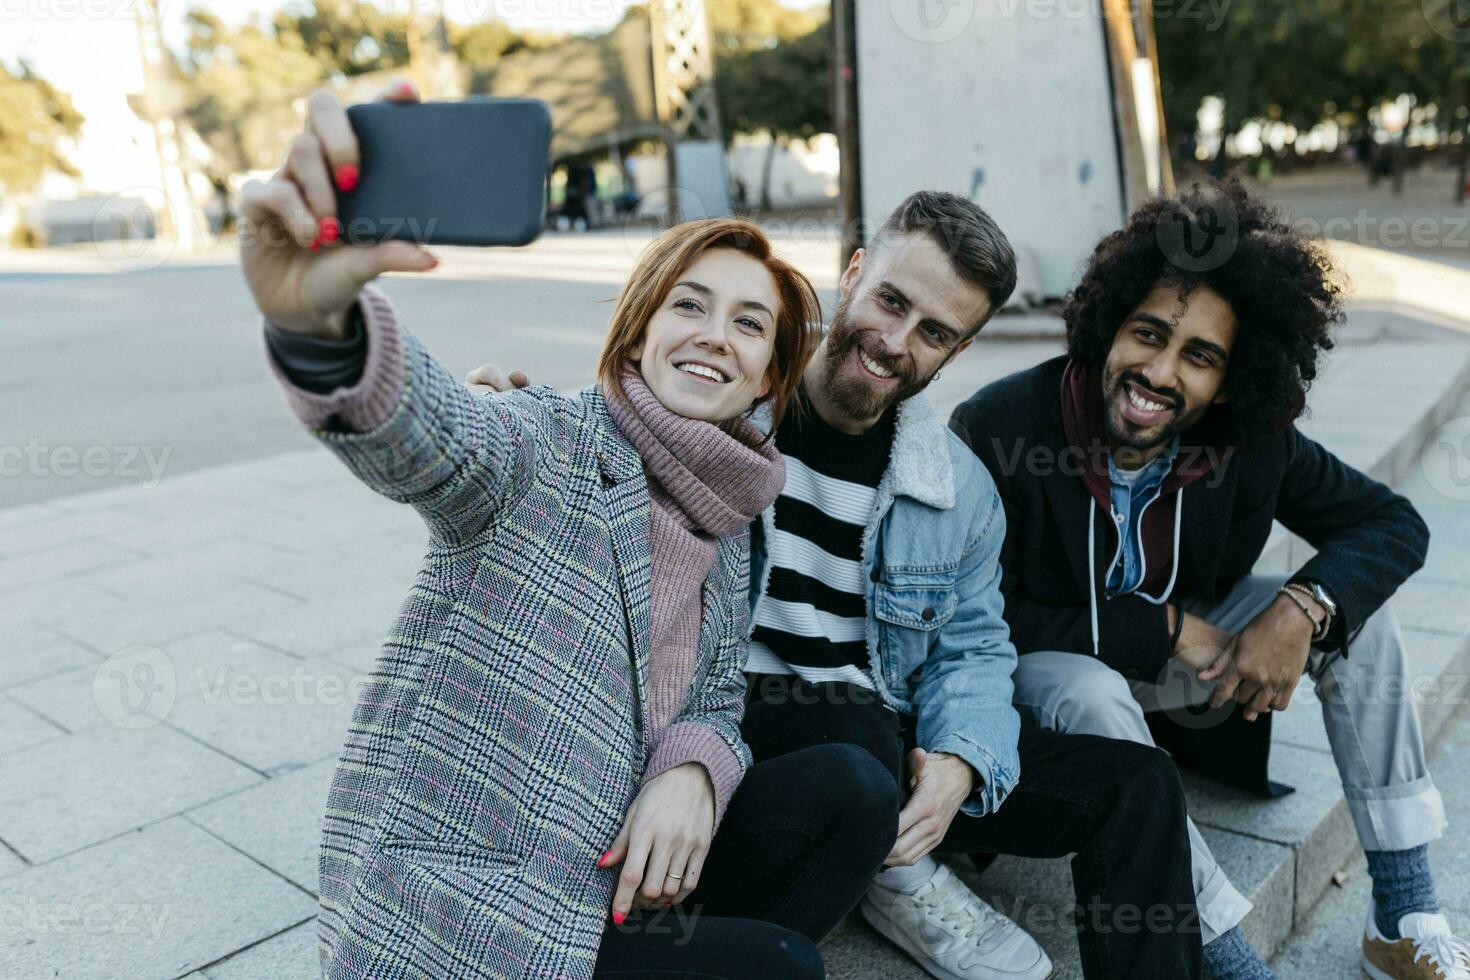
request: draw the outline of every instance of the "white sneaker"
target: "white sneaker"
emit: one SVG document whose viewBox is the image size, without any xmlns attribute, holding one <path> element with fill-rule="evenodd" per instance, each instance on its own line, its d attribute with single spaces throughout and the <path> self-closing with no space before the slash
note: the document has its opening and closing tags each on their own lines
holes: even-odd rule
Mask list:
<svg viewBox="0 0 1470 980">
<path fill-rule="evenodd" d="M 1445 916 L 1441 914 L 1413 913 L 1403 916 L 1399 923 L 1401 939 L 1394 941 L 1386 940 L 1376 925 L 1374 905 L 1371 899 L 1362 946 L 1362 968 L 1365 975 L 1376 980 L 1470 980 L 1470 943 L 1454 935 Z"/>
<path fill-rule="evenodd" d="M 869 887 L 859 907 L 865 919 L 881 934 L 903 949 L 930 974 L 942 980 L 1044 980 L 1053 974 L 1052 963 L 1032 937 L 973 893 L 942 863 L 932 878 L 910 895 L 892 890 L 875 881 Z"/>
</svg>

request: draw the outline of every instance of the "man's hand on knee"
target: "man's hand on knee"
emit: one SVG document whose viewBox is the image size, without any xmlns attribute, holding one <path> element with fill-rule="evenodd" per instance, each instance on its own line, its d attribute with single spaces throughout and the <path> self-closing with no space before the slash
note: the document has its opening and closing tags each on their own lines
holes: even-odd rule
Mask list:
<svg viewBox="0 0 1470 980">
<path fill-rule="evenodd" d="M 908 755 L 911 795 L 899 815 L 898 839 L 884 863 L 889 866 L 910 866 L 929 853 L 941 842 L 960 807 L 976 786 L 977 772 L 960 757 L 949 753 L 927 753 L 923 748 L 915 748 Z"/>
</svg>

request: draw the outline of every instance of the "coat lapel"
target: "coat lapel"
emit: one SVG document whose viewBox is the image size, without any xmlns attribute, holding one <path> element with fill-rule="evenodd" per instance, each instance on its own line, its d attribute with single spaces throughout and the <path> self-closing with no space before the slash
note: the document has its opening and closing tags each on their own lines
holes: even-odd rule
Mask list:
<svg viewBox="0 0 1470 980">
<path fill-rule="evenodd" d="M 647 685 L 651 601 L 650 500 L 641 457 L 619 430 L 607 410 L 601 392 L 593 389 L 592 408 L 598 422 L 598 461 L 607 491 L 608 523 L 627 630 L 640 723 L 640 737 L 646 748 L 649 736 L 648 728 Z"/>
</svg>

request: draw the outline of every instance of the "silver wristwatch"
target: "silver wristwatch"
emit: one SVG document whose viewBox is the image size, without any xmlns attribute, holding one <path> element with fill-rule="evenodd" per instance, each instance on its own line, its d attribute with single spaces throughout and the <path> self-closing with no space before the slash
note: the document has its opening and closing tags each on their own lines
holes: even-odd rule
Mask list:
<svg viewBox="0 0 1470 980">
<path fill-rule="evenodd" d="M 1312 637 L 1315 641 L 1326 636 L 1336 618 L 1338 611 L 1337 606 L 1322 585 L 1314 581 L 1302 581 L 1293 584 L 1306 589 L 1317 602 L 1322 606 L 1326 613 L 1326 617 L 1320 630 L 1320 635 Z"/>
</svg>

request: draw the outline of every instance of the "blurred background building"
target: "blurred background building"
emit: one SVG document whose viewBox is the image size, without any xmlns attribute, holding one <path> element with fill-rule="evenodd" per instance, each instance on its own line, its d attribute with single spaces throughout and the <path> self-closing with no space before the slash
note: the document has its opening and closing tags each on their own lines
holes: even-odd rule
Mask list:
<svg viewBox="0 0 1470 980">
<path fill-rule="evenodd" d="M 0 247 L 60 246 L 98 238 L 168 236 L 178 252 L 206 247 L 231 232 L 230 193 L 277 166 L 311 89 L 326 85 L 350 100 L 371 98 L 391 77 L 410 76 L 428 96 L 535 95 L 553 107 L 555 166 L 548 186 L 548 224 L 571 231 L 624 222 L 733 211 L 813 216 L 839 224 L 849 249 L 862 243 L 866 221 L 920 183 L 968 194 L 993 210 L 1024 248 L 1022 296 L 1041 303 L 1064 292 L 1084 248 L 1143 198 L 1199 174 L 1242 168 L 1264 187 L 1283 186 L 1287 204 L 1322 225 L 1342 208 L 1318 204 L 1346 190 L 1405 199 L 1409 209 L 1464 206 L 1470 100 L 1470 29 L 1455 0 L 1325 0 L 1303 5 L 1257 0 L 831 0 L 662 0 L 598 4 L 564 14 L 556 4 L 447 0 L 122 0 L 60 7 L 7 6 L 0 36 Z"/>
</svg>

